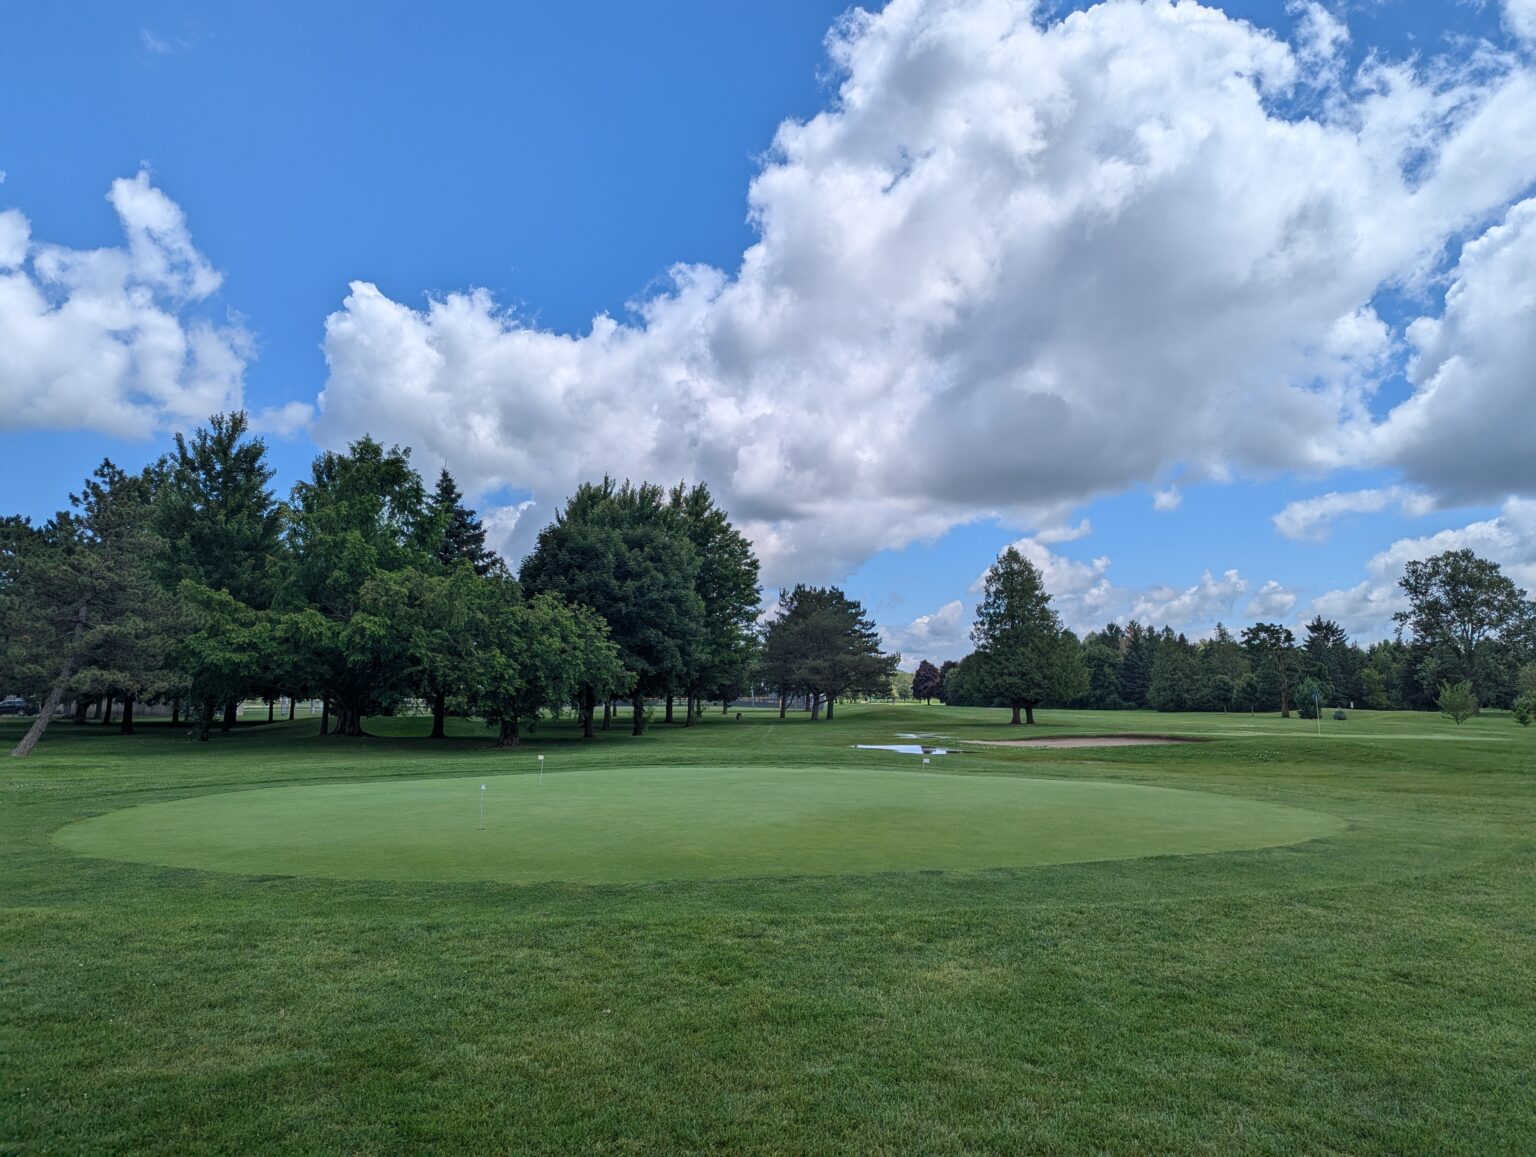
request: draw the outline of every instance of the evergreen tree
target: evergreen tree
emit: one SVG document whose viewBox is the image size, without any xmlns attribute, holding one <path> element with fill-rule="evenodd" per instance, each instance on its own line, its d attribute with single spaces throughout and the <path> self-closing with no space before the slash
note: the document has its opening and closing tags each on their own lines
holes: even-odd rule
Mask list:
<svg viewBox="0 0 1536 1157">
<path fill-rule="evenodd" d="M 1042 700 L 1069 701 L 1087 688 L 1087 676 L 1076 637 L 1061 627 L 1038 569 L 1010 545 L 988 571 L 985 581 L 985 592 L 970 636 L 977 646 L 980 685 L 984 692 L 1007 703 L 1012 710 L 1012 724 L 1019 724 L 1021 708 L 1026 714 L 1028 724 L 1034 724 L 1034 709 Z"/>
<path fill-rule="evenodd" d="M 441 471 L 434 491 L 427 501 L 427 516 L 424 525 L 430 541 L 431 552 L 440 563 L 450 566 L 460 562 L 468 563 L 477 575 L 483 577 L 502 567 L 501 559 L 485 545 L 485 529 L 475 513 L 464 504 L 462 493 L 445 464 Z"/>
<path fill-rule="evenodd" d="M 812 718 L 818 720 L 823 703 L 831 720 L 837 697 L 860 692 L 880 692 L 888 689 L 900 657 L 880 651 L 879 632 L 858 601 L 849 598 L 837 587 L 820 588 L 797 585 L 793 590 L 780 591 L 779 616 L 765 629 L 764 652 L 766 666 L 775 674 L 782 698 L 789 694 L 805 694 Z"/>
</svg>

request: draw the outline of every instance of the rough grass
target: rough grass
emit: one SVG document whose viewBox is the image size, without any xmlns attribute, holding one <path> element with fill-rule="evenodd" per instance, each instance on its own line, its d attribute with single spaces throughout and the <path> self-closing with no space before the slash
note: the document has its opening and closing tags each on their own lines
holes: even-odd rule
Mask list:
<svg viewBox="0 0 1536 1157">
<path fill-rule="evenodd" d="M 0 1141 L 9 1151 L 792 1150 L 1528 1151 L 1536 1129 L 1536 952 L 1536 733 L 1495 714 L 1458 726 L 1432 716 L 1353 713 L 1346 723 L 1203 716 L 1044 714 L 1042 734 L 1167 733 L 1209 736 L 1202 745 L 1049 751 L 985 748 L 930 768 L 964 777 L 1034 777 L 1180 788 L 1328 813 L 1348 825 L 1332 837 L 1261 850 L 968 872 L 918 871 L 596 885 L 396 882 L 237 875 L 72 856 L 52 839 L 63 825 L 116 809 L 253 787 L 457 778 L 528 768 L 541 750 L 562 776 L 648 766 L 912 769 L 912 757 L 848 749 L 908 732 L 1005 739 L 1004 713 L 933 707 L 843 709 L 833 724 L 754 717 L 580 743 L 562 726 L 543 727 L 524 753 L 497 752 L 470 723 L 445 743 L 425 740 L 426 720 L 372 720 L 373 740 L 318 740 L 310 723 L 247 728 L 200 746 L 162 729 L 126 739 L 97 728 L 56 727 L 31 759 L 7 763 L 0 823 L 4 1005 Z"/>
</svg>

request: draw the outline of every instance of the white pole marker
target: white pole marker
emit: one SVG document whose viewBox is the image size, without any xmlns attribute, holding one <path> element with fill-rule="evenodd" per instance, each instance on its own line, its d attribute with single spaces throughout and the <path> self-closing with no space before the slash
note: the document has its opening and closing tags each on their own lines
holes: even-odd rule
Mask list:
<svg viewBox="0 0 1536 1157">
<path fill-rule="evenodd" d="M 482 783 L 480 789 L 480 808 L 479 829 L 484 830 L 484 816 L 486 784 Z"/>
</svg>

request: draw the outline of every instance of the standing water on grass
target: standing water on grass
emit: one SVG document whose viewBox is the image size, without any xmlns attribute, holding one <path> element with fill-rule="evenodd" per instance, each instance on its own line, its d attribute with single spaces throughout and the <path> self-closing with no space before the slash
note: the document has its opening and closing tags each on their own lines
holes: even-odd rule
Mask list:
<svg viewBox="0 0 1536 1157">
<path fill-rule="evenodd" d="M 894 745 L 853 745 L 854 749 L 890 751 L 904 754 L 919 755 L 945 755 L 950 753 L 950 749 L 916 744 L 898 744 Z"/>
</svg>

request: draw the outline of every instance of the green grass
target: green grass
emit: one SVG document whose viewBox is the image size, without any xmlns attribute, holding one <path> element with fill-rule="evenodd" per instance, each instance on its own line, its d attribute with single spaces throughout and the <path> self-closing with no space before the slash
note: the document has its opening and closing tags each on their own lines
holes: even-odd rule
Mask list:
<svg viewBox="0 0 1536 1157">
<path fill-rule="evenodd" d="M 564 727 L 543 728 L 525 752 L 499 752 L 469 723 L 443 744 L 420 739 L 426 720 L 372 720 L 377 739 L 314 739 L 312 722 L 248 727 L 200 746 L 162 729 L 125 739 L 100 728 L 55 727 L 32 759 L 7 763 L 0 826 L 4 1027 L 0 1045 L 0 1146 L 10 1151 L 795 1150 L 1528 1151 L 1536 1131 L 1536 951 L 1536 732 L 1493 714 L 1457 726 L 1435 716 L 1354 714 L 1344 723 L 1233 717 L 1044 713 L 1039 733 L 1169 732 L 1210 738 L 1191 746 L 1068 750 L 970 749 L 919 772 L 911 757 L 849 748 L 920 730 L 962 739 L 1009 737 L 1003 713 L 931 707 L 842 709 L 833 725 L 760 716 L 581 743 Z M 1258 849 L 982 870 L 872 870 L 684 880 L 674 869 L 631 883 L 422 882 L 236 874 L 74 855 L 57 842 L 61 828 L 95 816 L 227 810 L 241 798 L 450 790 L 487 781 L 501 796 L 530 787 L 535 753 L 549 756 L 544 788 L 573 793 L 675 777 L 696 783 L 723 765 L 746 786 L 824 774 L 828 783 L 924 784 L 1003 799 L 1034 781 L 1093 792 L 1100 783 L 1179 790 L 1178 800 L 1297 808 L 1338 821 L 1322 838 Z M 617 812 L 599 842 L 608 861 L 646 836 Z M 597 851 L 553 842 L 549 853 L 580 859 Z M 752 816 L 744 796 L 715 807 Z M 750 856 L 737 838 L 718 857 Z M 679 854 L 657 839 L 655 860 Z"/>
<path fill-rule="evenodd" d="M 1272 846 L 1333 833 L 1344 825 L 1320 813 L 1203 793 L 1122 784 L 1001 776 L 971 777 L 915 772 L 800 767 L 592 769 L 576 774 L 492 776 L 309 786 L 220 793 L 120 810 L 63 828 L 57 842 L 81 854 L 175 866 L 252 873 L 397 880 L 608 883 L 927 870 L 972 870 Z"/>
</svg>

